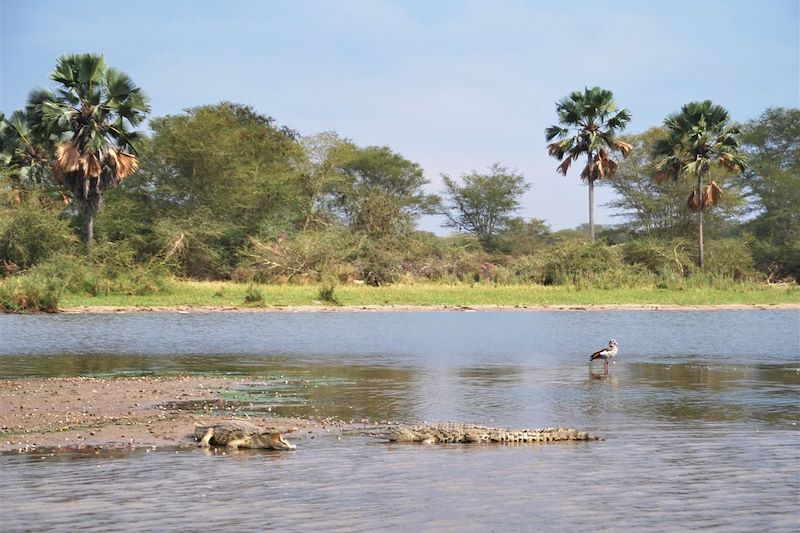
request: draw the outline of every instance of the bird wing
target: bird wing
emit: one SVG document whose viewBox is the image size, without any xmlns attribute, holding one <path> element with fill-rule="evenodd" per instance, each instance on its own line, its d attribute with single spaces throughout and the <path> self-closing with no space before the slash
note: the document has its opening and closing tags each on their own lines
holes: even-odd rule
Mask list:
<svg viewBox="0 0 800 533">
<path fill-rule="evenodd" d="M 592 360 L 605 357 L 606 356 L 608 352 L 608 348 L 604 348 L 602 349 L 597 351 L 592 354 L 590 360 Z"/>
</svg>

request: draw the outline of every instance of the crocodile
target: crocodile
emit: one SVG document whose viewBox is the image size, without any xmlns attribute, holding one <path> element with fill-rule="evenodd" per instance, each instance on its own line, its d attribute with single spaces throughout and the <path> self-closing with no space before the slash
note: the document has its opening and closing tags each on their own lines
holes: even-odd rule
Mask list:
<svg viewBox="0 0 800 533">
<path fill-rule="evenodd" d="M 230 420 L 207 426 L 199 425 L 195 427 L 194 438 L 199 441 L 198 447 L 225 446 L 230 449 L 245 448 L 256 449 L 295 450 L 296 446 L 285 440 L 281 434 L 273 428 L 263 428 L 249 422 L 241 420 Z"/>
<path fill-rule="evenodd" d="M 473 443 L 477 444 L 496 443 L 519 444 L 545 442 L 568 441 L 585 441 L 604 440 L 600 436 L 570 428 L 518 429 L 511 429 L 495 428 L 476 425 L 448 423 L 432 425 L 399 426 L 390 428 L 383 434 L 391 442 L 417 442 L 431 444 Z"/>
</svg>

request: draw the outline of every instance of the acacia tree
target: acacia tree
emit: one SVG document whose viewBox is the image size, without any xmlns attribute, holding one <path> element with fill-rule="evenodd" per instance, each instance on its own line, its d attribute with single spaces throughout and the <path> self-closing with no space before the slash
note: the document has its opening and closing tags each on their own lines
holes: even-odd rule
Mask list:
<svg viewBox="0 0 800 533">
<path fill-rule="evenodd" d="M 753 203 L 752 208 L 757 214 L 751 225 L 759 237 L 765 237 L 776 242 L 786 242 L 800 238 L 800 109 L 769 108 L 758 119 L 750 121 L 743 126 L 742 137 L 743 148 L 748 154 L 749 168 L 740 177 L 740 181 L 747 191 Z"/>
<path fill-rule="evenodd" d="M 719 202 L 722 196 L 722 189 L 711 177 L 711 167 L 718 167 L 734 172 L 742 172 L 746 167 L 745 154 L 739 148 L 739 128 L 730 124 L 729 113 L 723 108 L 707 100 L 702 102 L 691 102 L 683 106 L 679 112 L 669 116 L 663 123 L 668 133 L 654 145 L 654 156 L 658 159 L 656 179 L 663 181 L 669 179 L 676 180 L 685 175 L 694 180 L 694 187 L 688 199 L 688 206 L 698 214 L 698 266 L 704 269 L 704 252 L 703 231 L 704 213 Z"/>
<path fill-rule="evenodd" d="M 29 97 L 26 110 L 30 131 L 41 145 L 53 149 L 53 178 L 69 195 L 81 214 L 86 218 L 86 248 L 91 251 L 94 217 L 102 205 L 104 192 L 118 185 L 126 177 L 135 171 L 138 165 L 138 157 L 135 144 L 139 136 L 134 129 L 142 122 L 150 109 L 147 97 L 133 82 L 127 74 L 107 66 L 102 56 L 91 54 L 72 54 L 59 57 L 50 79 L 60 85 L 55 91 L 41 89 L 33 91 Z"/>
<path fill-rule="evenodd" d="M 418 215 L 431 213 L 438 199 L 424 192 L 423 187 L 428 183 L 420 166 L 387 147 L 370 146 L 363 148 L 357 148 L 339 169 L 343 177 L 332 191 L 331 206 L 351 228 L 377 238 L 402 236 L 409 233 Z"/>
<path fill-rule="evenodd" d="M 496 235 L 507 227 L 511 219 L 510 215 L 519 208 L 521 195 L 530 188 L 530 184 L 524 182 L 524 177 L 497 164 L 493 164 L 486 175 L 474 171 L 461 177 L 462 185 L 446 175 L 441 176 L 446 190 L 443 193 L 443 214 L 446 218 L 445 226 L 468 232 L 478 237 L 486 247 L 491 247 Z"/>
<path fill-rule="evenodd" d="M 302 138 L 301 143 L 304 153 L 300 163 L 302 183 L 306 200 L 303 230 L 308 230 L 315 221 L 325 226 L 333 210 L 331 194 L 344 185 L 348 179 L 343 168 L 356 157 L 358 149 L 351 141 L 341 138 L 336 132 L 328 131 L 313 136 Z"/>
<path fill-rule="evenodd" d="M 800 108 L 769 108 L 757 119 L 750 121 L 743 126 L 742 133 L 743 148 L 748 154 L 749 168 L 738 177 L 751 202 L 751 208 L 756 216 L 745 225 L 758 238 L 754 243 L 754 254 L 762 269 L 779 278 L 791 276 L 800 281 Z"/>
<path fill-rule="evenodd" d="M 124 184 L 124 190 L 146 199 L 156 222 L 151 224 L 159 240 L 186 275 L 202 278 L 227 277 L 235 267 L 239 250 L 247 246 L 250 237 L 269 238 L 293 230 L 305 217 L 304 189 L 297 163 L 301 155 L 297 133 L 249 106 L 230 102 L 188 108 L 179 114 L 163 116 L 149 121 L 153 134 L 138 173 Z"/>
<path fill-rule="evenodd" d="M 632 117 L 627 109 L 618 109 L 612 92 L 598 87 L 573 92 L 556 104 L 559 124 L 546 128 L 545 133 L 549 155 L 562 162 L 556 170 L 565 176 L 572 162 L 583 156 L 587 162 L 580 174 L 581 178 L 589 184 L 589 224 L 590 238 L 593 242 L 595 238 L 594 217 L 594 183 L 599 179 L 610 177 L 615 173 L 618 165 L 611 157 L 611 151 L 619 151 L 626 158 L 632 147 L 628 144 L 615 139 L 615 133 L 623 130 Z"/>
</svg>

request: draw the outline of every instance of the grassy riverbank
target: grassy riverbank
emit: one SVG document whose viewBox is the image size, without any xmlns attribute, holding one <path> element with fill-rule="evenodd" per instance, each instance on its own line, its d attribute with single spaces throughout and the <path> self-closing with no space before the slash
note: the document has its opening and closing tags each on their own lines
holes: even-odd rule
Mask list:
<svg viewBox="0 0 800 533">
<path fill-rule="evenodd" d="M 733 284 L 720 288 L 705 287 L 687 288 L 681 290 L 652 288 L 579 289 L 574 287 L 529 285 L 481 285 L 400 284 L 378 287 L 359 285 L 335 286 L 331 294 L 323 295 L 320 286 L 274 285 L 247 285 L 225 282 L 174 281 L 162 290 L 148 295 L 119 295 L 88 296 L 84 294 L 63 294 L 60 303 L 60 309 L 88 307 L 176 307 L 180 306 L 245 307 L 352 306 L 547 306 L 570 305 L 672 305 L 687 306 L 710 305 L 800 305 L 800 286 L 772 286 L 756 284 Z"/>
</svg>

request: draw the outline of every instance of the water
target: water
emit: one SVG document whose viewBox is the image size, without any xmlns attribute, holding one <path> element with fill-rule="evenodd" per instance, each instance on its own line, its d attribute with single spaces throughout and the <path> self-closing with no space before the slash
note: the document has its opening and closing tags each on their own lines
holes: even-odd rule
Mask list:
<svg viewBox="0 0 800 533">
<path fill-rule="evenodd" d="M 2 531 L 143 530 L 232 529 L 502 531 L 603 529 L 672 531 L 701 529 L 800 531 L 800 431 L 800 314 L 795 310 L 729 311 L 561 311 L 191 314 L 0 316 L 0 377 L 201 373 L 252 375 L 252 387 L 234 393 L 269 398 L 279 386 L 282 400 L 272 406 L 278 414 L 412 422 L 449 420 L 521 427 L 568 425 L 602 434 L 606 441 L 532 446 L 435 446 L 387 445 L 362 436 L 292 439 L 299 448 L 290 454 L 252 451 L 210 456 L 194 449 L 109 451 L 99 455 L 64 452 L 0 455 Z M 620 342 L 620 357 L 607 376 L 587 364 L 588 354 L 613 336 Z"/>
</svg>

